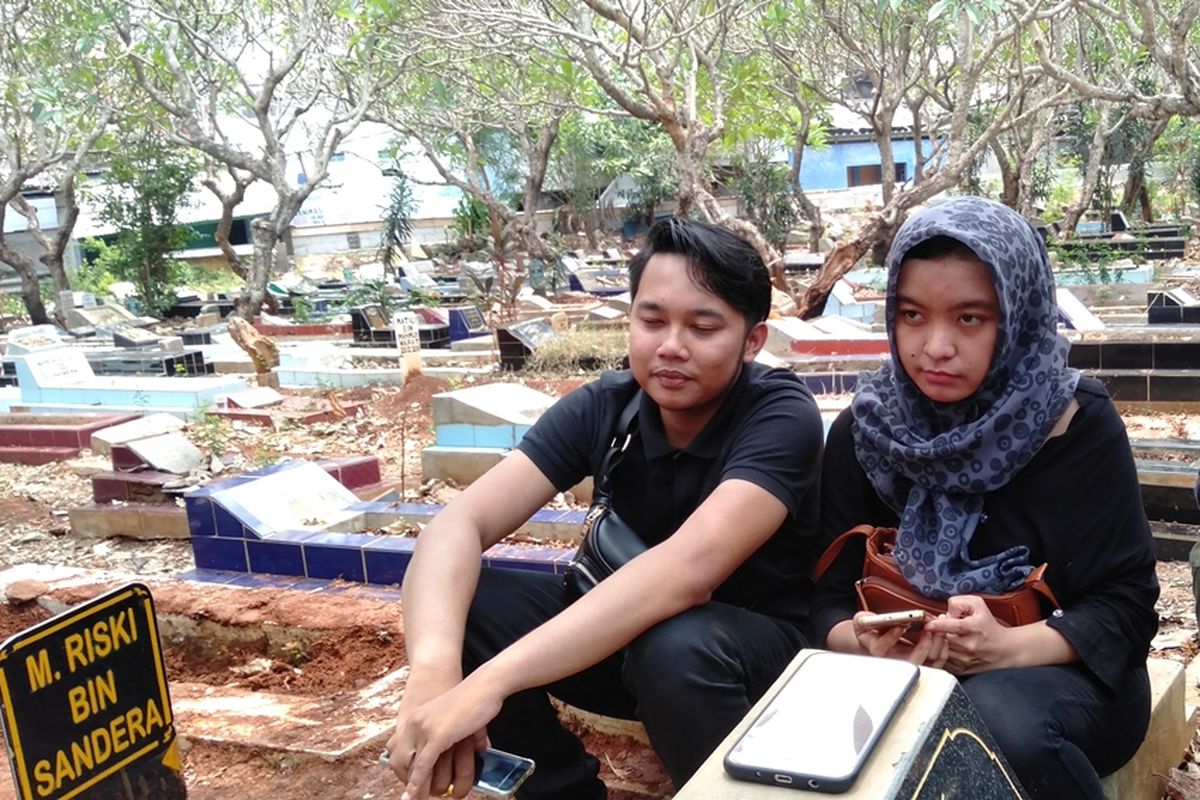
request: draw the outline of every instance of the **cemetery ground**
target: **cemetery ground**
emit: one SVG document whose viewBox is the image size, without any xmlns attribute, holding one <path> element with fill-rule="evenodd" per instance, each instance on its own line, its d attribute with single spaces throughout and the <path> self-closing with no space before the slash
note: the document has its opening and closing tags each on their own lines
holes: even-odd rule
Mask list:
<svg viewBox="0 0 1200 800">
<path fill-rule="evenodd" d="M 60 565 L 88 570 L 98 583 L 138 578 L 151 582 L 160 618 L 184 619 L 241 633 L 218 648 L 198 637 L 168 651 L 168 675 L 176 708 L 189 796 L 195 800 L 290 800 L 394 798 L 400 795 L 394 778 L 371 747 L 336 761 L 253 746 L 221 744 L 196 733 L 211 725 L 199 714 L 178 711 L 182 700 L 202 700 L 206 685 L 243 693 L 248 702 L 259 693 L 309 695 L 331 705 L 346 704 L 375 681 L 403 666 L 403 620 L 395 595 L 349 587 L 342 593 L 316 595 L 293 590 L 216 587 L 183 591 L 169 579 L 195 566 L 187 540 L 84 539 L 71 532 L 66 513 L 90 499 L 90 480 L 80 464 L 54 463 L 36 467 L 0 463 L 0 568 L 23 564 Z M 230 471 L 253 468 L 287 457 L 312 460 L 358 455 L 377 456 L 386 480 L 402 483 L 407 497 L 446 503 L 457 488 L 421 480 L 421 450 L 435 439 L 429 404 L 432 394 L 473 385 L 472 377 L 454 381 L 417 375 L 401 389 L 339 390 L 339 401 L 365 401 L 364 414 L 329 422 L 269 429 L 245 423 L 193 423 L 187 431 L 195 444 L 224 454 Z M 1198 649 L 1190 571 L 1184 561 L 1159 564 L 1161 624 L 1152 656 L 1189 663 Z M 630 747 L 630 738 L 589 730 L 588 743 L 601 760 L 613 800 L 670 796 L 638 790 L 664 777 L 641 746 Z M 1132 436 L 1200 440 L 1200 419 L 1169 413 L 1142 413 L 1125 417 Z M 0 607 L 0 639 L 49 616 L 43 607 L 14 595 Z M 519 373 L 515 376 L 485 378 L 478 381 L 515 380 L 557 397 L 592 378 L 588 374 L 542 377 Z M 60 602 L 81 602 L 98 591 L 93 585 L 56 596 Z M 0 800 L 15 798 L 6 764 L 0 766 Z M 310 633 L 269 637 L 264 629 L 293 629 Z M 1197 701 L 1194 684 L 1188 694 L 1189 707 Z M 572 498 L 559 496 L 555 503 L 570 506 Z M 38 585 L 24 588 L 36 597 Z M 325 731 L 306 733 L 319 739 Z"/>
</svg>

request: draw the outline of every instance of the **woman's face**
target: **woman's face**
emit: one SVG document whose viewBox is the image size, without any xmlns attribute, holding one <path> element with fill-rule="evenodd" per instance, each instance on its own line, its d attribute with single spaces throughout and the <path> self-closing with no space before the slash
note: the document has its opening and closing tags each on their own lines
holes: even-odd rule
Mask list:
<svg viewBox="0 0 1200 800">
<path fill-rule="evenodd" d="M 987 374 L 993 357 L 998 330 L 1000 311 L 996 290 L 989 268 L 979 260 L 960 254 L 950 254 L 936 259 L 908 259 L 902 264 L 897 285 L 896 310 L 893 335 L 897 352 L 907 375 L 926 396 L 937 402 L 950 403 L 966 399 L 977 391 Z"/>
</svg>

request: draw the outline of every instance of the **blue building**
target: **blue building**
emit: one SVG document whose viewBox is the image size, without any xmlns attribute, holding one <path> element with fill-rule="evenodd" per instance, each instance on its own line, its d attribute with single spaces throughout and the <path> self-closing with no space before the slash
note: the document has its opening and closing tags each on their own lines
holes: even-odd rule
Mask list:
<svg viewBox="0 0 1200 800">
<path fill-rule="evenodd" d="M 882 180 L 882 167 L 878 145 L 871 134 L 836 130 L 830 133 L 828 146 L 818 149 L 806 149 L 799 177 L 800 185 L 807 191 L 838 189 L 880 184 Z M 915 174 L 916 152 L 913 138 L 894 138 L 892 143 L 897 183 L 911 180 Z M 933 143 L 926 137 L 922 142 L 926 157 L 933 152 Z"/>
</svg>

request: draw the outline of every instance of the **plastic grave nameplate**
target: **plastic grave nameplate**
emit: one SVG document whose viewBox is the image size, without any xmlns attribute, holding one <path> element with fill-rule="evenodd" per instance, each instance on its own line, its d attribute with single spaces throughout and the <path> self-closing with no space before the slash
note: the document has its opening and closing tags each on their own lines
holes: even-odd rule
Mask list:
<svg viewBox="0 0 1200 800">
<path fill-rule="evenodd" d="M 118 588 L 15 635 L 0 645 L 0 695 L 3 699 L 3 722 L 17 794 L 23 800 L 106 800 L 119 797 L 128 800 L 185 800 L 186 792 L 153 603 L 148 587 L 135 583 Z"/>
</svg>

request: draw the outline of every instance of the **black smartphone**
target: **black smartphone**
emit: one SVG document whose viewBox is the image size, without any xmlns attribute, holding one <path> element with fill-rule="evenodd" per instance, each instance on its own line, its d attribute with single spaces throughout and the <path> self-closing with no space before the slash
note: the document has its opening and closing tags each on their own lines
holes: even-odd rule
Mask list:
<svg viewBox="0 0 1200 800">
<path fill-rule="evenodd" d="M 917 680 L 919 669 L 908 661 L 826 652 L 817 652 L 804 661 L 724 757 L 725 771 L 734 778 L 813 791 L 844 792 L 852 786 L 874 746 Z"/>
<path fill-rule="evenodd" d="M 530 759 L 492 748 L 487 748 L 475 755 L 475 778 L 474 789 L 490 796 L 506 798 L 511 796 L 534 771 L 535 763 Z"/>
</svg>

